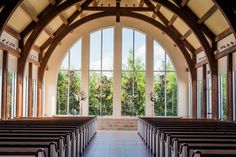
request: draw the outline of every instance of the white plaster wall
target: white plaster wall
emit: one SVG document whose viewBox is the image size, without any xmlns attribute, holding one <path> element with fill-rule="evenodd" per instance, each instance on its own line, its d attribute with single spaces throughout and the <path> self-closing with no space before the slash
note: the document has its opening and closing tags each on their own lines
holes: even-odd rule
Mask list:
<svg viewBox="0 0 236 157">
<path fill-rule="evenodd" d="M 110 17 L 104 17 L 106 18 L 101 18 L 94 20 L 96 21 L 91 21 L 79 27 L 73 31 L 73 33 L 68 34 L 63 40 L 61 45 L 56 48 L 48 64 L 50 70 L 45 73 L 46 89 L 46 106 L 45 115 L 49 116 L 55 114 L 56 108 L 56 95 L 57 75 L 66 52 L 73 46 L 80 37 L 84 35 L 84 33 L 93 32 L 101 28 L 111 26 L 118 25 L 115 22 L 114 18 Z M 163 35 L 162 31 L 152 25 L 136 19 L 125 17 L 124 16 L 119 24 L 125 27 L 130 27 L 146 33 L 147 36 L 152 36 L 160 43 L 162 47 L 166 49 L 170 58 L 175 66 L 178 82 L 178 90 L 179 88 L 178 97 L 178 115 L 185 117 L 188 115 L 188 74 L 185 70 L 187 66 L 185 59 L 178 47 L 174 47 L 174 43 L 167 35 Z"/>
</svg>

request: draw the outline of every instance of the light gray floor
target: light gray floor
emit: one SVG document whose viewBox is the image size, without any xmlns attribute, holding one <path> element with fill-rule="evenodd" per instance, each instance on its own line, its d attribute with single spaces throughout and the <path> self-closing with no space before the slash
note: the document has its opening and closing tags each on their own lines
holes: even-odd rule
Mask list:
<svg viewBox="0 0 236 157">
<path fill-rule="evenodd" d="M 83 157 L 151 157 L 150 151 L 146 148 L 146 146 L 141 139 L 137 133 L 137 131 L 98 131 L 94 138 L 91 142 L 87 148 Z"/>
</svg>

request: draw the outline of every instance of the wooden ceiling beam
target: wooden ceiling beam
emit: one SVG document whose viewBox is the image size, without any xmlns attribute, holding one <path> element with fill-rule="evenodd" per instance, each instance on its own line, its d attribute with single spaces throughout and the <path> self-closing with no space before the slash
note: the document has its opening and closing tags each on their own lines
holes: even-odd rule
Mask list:
<svg viewBox="0 0 236 157">
<path fill-rule="evenodd" d="M 205 22 L 210 16 L 216 12 L 218 8 L 216 7 L 218 6 L 214 5 L 198 20 L 198 24 L 201 24 Z"/>
<path fill-rule="evenodd" d="M 38 45 L 34 45 L 33 44 L 32 49 L 38 53 L 41 53 L 42 52 L 40 47 L 36 46 Z"/>
<path fill-rule="evenodd" d="M 161 5 L 157 4 L 152 15 L 152 17 L 154 20 L 157 16 L 157 12 L 158 13 L 161 7 Z"/>
<path fill-rule="evenodd" d="M 187 14 L 192 21 L 193 22 L 198 24 L 198 29 L 202 30 L 200 31 L 202 32 L 207 36 L 210 41 L 214 42 L 215 36 L 215 35 L 205 24 L 201 24 L 201 25 L 196 22 L 199 20 L 199 19 L 195 13 L 188 7 L 185 5 L 186 6 L 181 6 L 181 2 L 183 1 L 180 0 L 173 0 L 173 2 L 181 8 L 183 14 Z M 185 20 L 184 18 L 183 20 Z"/>
<path fill-rule="evenodd" d="M 74 12 L 68 19 L 67 18 L 68 24 L 70 24 L 79 16 L 82 11 L 82 9 L 79 13 L 79 11 Z M 41 46 L 42 51 L 43 51 L 50 45 L 53 40 L 50 38 L 48 40 L 44 42 Z M 67 26 L 63 25 L 59 27 L 54 33 L 55 36 L 58 36 L 66 27 Z M 85 2 L 87 3 L 82 4 L 81 8 L 83 8 L 83 9 L 88 7 L 91 1 L 92 0 L 88 0 L 88 1 Z"/>
<path fill-rule="evenodd" d="M 186 6 L 189 1 L 190 0 L 182 0 L 181 5 L 182 7 Z"/>
<path fill-rule="evenodd" d="M 68 22 L 65 16 L 61 13 L 60 15 L 59 13 L 59 18 L 60 18 L 64 25 L 68 25 Z"/>
<path fill-rule="evenodd" d="M 233 33 L 231 29 L 232 28 L 229 28 L 227 29 L 218 35 L 216 36 L 215 41 L 216 42 L 217 42 L 223 39 L 229 35 Z"/>
<path fill-rule="evenodd" d="M 97 7 L 99 2 L 99 0 L 93 0 L 92 5 L 95 7 Z"/>
<path fill-rule="evenodd" d="M 5 28 L 5 27 L 7 24 L 11 16 L 19 5 L 21 4 L 23 0 L 17 0 L 19 1 L 13 0 L 7 0 L 7 1 L 5 0 L 4 2 L 4 6 L 1 11 L 0 14 L 0 34 L 1 36 L 2 32 Z"/>
<path fill-rule="evenodd" d="M 27 7 L 23 2 L 20 6 L 24 11 L 34 22 L 38 23 L 39 19 L 36 15 L 35 16 L 31 9 Z"/>
<path fill-rule="evenodd" d="M 6 32 L 18 40 L 21 40 L 21 38 L 20 34 L 10 27 L 11 26 L 6 25 L 4 31 Z"/>
<path fill-rule="evenodd" d="M 185 40 L 186 39 L 192 34 L 192 30 L 190 28 L 181 38 L 181 40 Z"/>
<path fill-rule="evenodd" d="M 143 0 L 140 0 L 139 5 L 139 7 L 143 7 L 144 5 L 145 4 Z"/>
<path fill-rule="evenodd" d="M 178 16 L 175 14 L 174 14 L 170 20 L 168 24 L 168 26 L 170 26 L 174 23 Z"/>
<path fill-rule="evenodd" d="M 53 40 L 54 36 L 53 31 L 52 33 L 50 29 L 49 31 L 49 29 L 45 27 L 44 30 L 45 33 L 51 37 L 49 38 L 52 38 Z"/>
<path fill-rule="evenodd" d="M 203 47 L 199 47 L 199 48 L 195 50 L 195 55 L 199 54 L 199 53 L 204 51 Z"/>
<path fill-rule="evenodd" d="M 121 10 L 120 4 L 121 0 L 116 0 L 116 22 L 120 22 L 120 18 Z"/>
<path fill-rule="evenodd" d="M 121 7 L 119 8 L 123 11 L 132 11 L 143 12 L 141 11 L 145 12 L 152 11 L 150 8 L 146 7 Z M 87 7 L 82 10 L 87 11 L 112 11 L 117 8 L 115 7 Z"/>
<path fill-rule="evenodd" d="M 49 0 L 50 4 L 54 6 L 56 4 L 56 0 Z"/>
</svg>

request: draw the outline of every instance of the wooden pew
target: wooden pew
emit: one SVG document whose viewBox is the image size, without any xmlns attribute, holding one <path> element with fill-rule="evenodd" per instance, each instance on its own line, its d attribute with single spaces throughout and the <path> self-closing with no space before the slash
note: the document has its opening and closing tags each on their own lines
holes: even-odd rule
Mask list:
<svg viewBox="0 0 236 157">
<path fill-rule="evenodd" d="M 5 150 L 6 151 L 1 151 L 0 153 L 0 157 L 46 157 L 46 153 L 44 149 L 41 148 L 35 151 L 31 151 L 31 153 L 29 149 L 27 152 L 25 152 L 21 150 L 18 152 L 12 152 Z"/>
<path fill-rule="evenodd" d="M 69 137 L 72 135 L 71 141 L 74 143 L 71 147 L 72 151 L 73 150 L 71 155 L 67 153 L 67 157 L 80 156 L 82 152 L 85 148 L 86 146 L 95 134 L 96 133 L 95 122 L 95 118 L 93 117 L 61 117 L 59 117 L 54 118 L 50 118 L 42 119 L 38 118 L 30 119 L 26 119 L 24 118 L 20 120 L 0 121 L 0 139 L 1 139 L 1 133 L 3 136 L 8 133 L 12 133 L 14 137 L 17 137 L 17 135 L 23 136 L 27 136 L 27 133 L 30 137 L 34 137 L 36 141 L 36 137 L 32 136 L 32 134 L 43 136 L 44 133 L 46 136 L 51 138 L 51 140 L 56 140 L 49 136 L 52 136 L 66 134 L 67 140 L 68 138 L 68 133 L 71 133 Z M 2 138 L 3 139 L 7 140 L 7 138 Z M 8 141 L 11 141 L 10 137 Z M 58 124 L 62 124 L 63 125 L 58 125 Z M 73 135 L 74 133 L 74 138 L 73 139 Z M 76 134 L 77 136 L 76 138 L 75 136 Z M 76 141 L 76 143 L 74 142 L 73 141 Z"/>
</svg>

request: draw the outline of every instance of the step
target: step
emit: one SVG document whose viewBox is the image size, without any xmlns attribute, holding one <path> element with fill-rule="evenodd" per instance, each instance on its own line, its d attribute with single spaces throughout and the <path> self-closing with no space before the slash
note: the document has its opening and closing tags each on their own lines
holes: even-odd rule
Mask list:
<svg viewBox="0 0 236 157">
<path fill-rule="evenodd" d="M 97 126 L 97 130 L 137 130 L 138 124 L 138 118 L 134 117 L 136 118 L 130 117 L 98 117 L 97 120 L 96 124 Z"/>
</svg>

